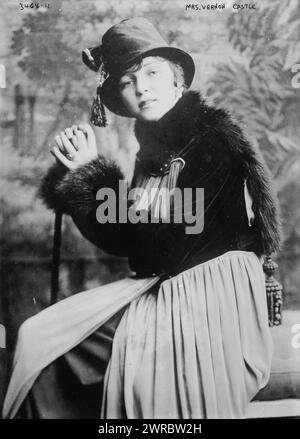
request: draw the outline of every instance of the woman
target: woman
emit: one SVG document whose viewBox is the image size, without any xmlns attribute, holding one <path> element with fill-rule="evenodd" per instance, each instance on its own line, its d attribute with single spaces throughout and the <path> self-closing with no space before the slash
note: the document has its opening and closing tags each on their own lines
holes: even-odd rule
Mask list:
<svg viewBox="0 0 300 439">
<path fill-rule="evenodd" d="M 278 249 L 279 237 L 277 214 L 265 168 L 260 157 L 225 111 L 206 105 L 198 93 L 186 90 L 191 84 L 194 74 L 193 59 L 182 50 L 169 47 L 151 24 L 141 17 L 125 20 L 109 29 L 103 37 L 101 46 L 84 51 L 83 60 L 93 70 L 102 72 L 92 116 L 98 125 L 105 124 L 104 105 L 117 114 L 136 118 L 135 133 L 140 146 L 131 187 L 137 192 L 124 195 L 119 183 L 124 178 L 118 166 L 97 153 L 94 135 L 89 126 L 75 126 L 58 136 L 53 152 L 60 165 L 51 169 L 43 182 L 42 193 L 48 206 L 70 214 L 84 236 L 99 247 L 113 254 L 127 256 L 135 276 L 75 295 L 47 309 L 25 322 L 20 329 L 13 371 L 4 406 L 4 417 L 90 417 L 98 410 L 104 418 L 244 418 L 248 403 L 268 381 L 272 354 L 272 344 L 269 331 L 264 280 L 260 257 Z M 127 205 L 128 220 L 104 222 L 98 190 L 111 187 Z M 174 194 L 189 188 L 193 190 L 192 196 L 180 204 Z M 73 378 L 68 385 L 80 390 L 72 398 L 63 386 L 71 370 Z M 101 405 L 99 387 L 104 375 L 103 396 Z M 97 396 L 91 394 L 97 382 Z"/>
</svg>

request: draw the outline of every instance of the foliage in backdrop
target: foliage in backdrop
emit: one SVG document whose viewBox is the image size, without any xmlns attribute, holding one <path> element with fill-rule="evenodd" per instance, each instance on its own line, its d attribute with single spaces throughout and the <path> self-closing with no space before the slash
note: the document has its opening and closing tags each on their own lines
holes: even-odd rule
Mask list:
<svg viewBox="0 0 300 439">
<path fill-rule="evenodd" d="M 1 233 L 2 255 L 33 249 L 40 254 L 49 254 L 51 245 L 51 230 L 53 218 L 36 197 L 36 190 L 40 180 L 51 160 L 48 152 L 56 132 L 78 121 L 88 120 L 91 101 L 97 85 L 97 76 L 81 63 L 81 49 L 100 43 L 100 36 L 107 28 L 121 19 L 135 15 L 142 15 L 151 19 L 168 41 L 193 53 L 196 60 L 200 53 L 200 76 L 195 83 L 211 101 L 230 110 L 257 146 L 261 149 L 275 178 L 282 205 L 286 251 L 292 249 L 299 254 L 300 232 L 299 173 L 300 169 L 299 148 L 299 90 L 292 86 L 292 66 L 299 62 L 300 44 L 300 12 L 298 0 L 263 0 L 256 11 L 193 13 L 184 9 L 186 2 L 182 0 L 141 0 L 95 1 L 55 0 L 49 9 L 26 11 L 16 27 L 11 29 L 11 41 L 10 52 L 15 68 L 26 77 L 24 95 L 36 102 L 29 117 L 27 113 L 16 121 L 24 124 L 24 131 L 19 127 L 19 137 L 16 143 L 16 125 L 3 133 L 12 133 L 3 137 L 1 146 L 5 159 L 1 163 Z M 100 147 L 119 161 L 129 176 L 137 146 L 132 137 L 132 121 L 109 114 L 110 127 L 106 129 L 95 129 Z M 83 243 L 71 223 L 65 222 L 64 242 L 68 252 L 75 254 Z M 213 48 L 218 46 L 220 50 L 231 55 L 215 58 L 210 63 Z M 205 77 L 205 66 L 209 66 L 210 74 Z M 8 79 L 8 86 L 12 89 L 15 84 Z M 93 252 L 87 244 L 84 251 Z"/>
</svg>

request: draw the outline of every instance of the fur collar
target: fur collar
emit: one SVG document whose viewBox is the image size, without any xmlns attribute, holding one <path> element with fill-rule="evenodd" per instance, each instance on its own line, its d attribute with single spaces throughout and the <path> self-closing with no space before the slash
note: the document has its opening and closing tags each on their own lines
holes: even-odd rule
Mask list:
<svg viewBox="0 0 300 439">
<path fill-rule="evenodd" d="M 140 149 L 137 155 L 138 159 L 152 169 L 167 162 L 185 147 L 194 136 L 201 136 L 203 139 L 208 138 L 213 138 L 218 131 L 221 136 L 226 137 L 226 128 L 232 123 L 229 114 L 224 110 L 207 105 L 199 92 L 195 91 L 187 91 L 178 101 L 172 109 L 167 113 L 157 122 L 147 122 L 137 121 L 135 127 L 135 134 L 140 146 Z"/>
<path fill-rule="evenodd" d="M 171 110 L 167 113 L 157 122 L 147 122 L 137 121 L 135 127 L 135 134 L 140 146 L 137 157 L 149 171 L 156 172 L 165 164 L 169 162 L 180 151 L 184 148 L 193 137 L 202 133 L 213 123 L 213 118 L 211 118 L 211 112 L 217 111 L 206 105 L 199 92 L 193 91 L 188 91 L 182 96 Z"/>
<path fill-rule="evenodd" d="M 278 212 L 277 198 L 272 189 L 272 180 L 260 152 L 247 141 L 238 125 L 234 123 L 226 110 L 220 109 L 207 105 L 198 92 L 190 91 L 185 93 L 172 109 L 157 122 L 136 122 L 135 131 L 140 147 L 137 157 L 147 169 L 159 169 L 189 143 L 190 140 L 196 137 L 205 144 L 213 143 L 216 136 L 223 143 L 247 181 L 248 188 L 253 200 L 253 206 L 256 218 L 256 224 L 261 236 L 261 253 L 269 253 L 278 250 L 280 241 L 280 224 Z"/>
<path fill-rule="evenodd" d="M 198 92 L 189 91 L 182 96 L 171 110 L 164 115 L 158 122 L 149 122 L 137 121 L 135 127 L 135 133 L 138 141 L 143 152 L 149 151 L 153 154 L 158 149 L 172 150 L 177 151 L 187 143 L 191 137 L 199 132 L 199 122 L 207 112 L 207 107 Z"/>
</svg>

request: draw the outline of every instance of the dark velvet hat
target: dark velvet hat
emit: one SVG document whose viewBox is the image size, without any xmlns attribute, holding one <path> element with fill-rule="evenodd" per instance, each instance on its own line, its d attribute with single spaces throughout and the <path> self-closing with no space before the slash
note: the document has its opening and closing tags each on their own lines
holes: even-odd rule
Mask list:
<svg viewBox="0 0 300 439">
<path fill-rule="evenodd" d="M 96 72 L 100 71 L 100 84 L 97 90 L 97 95 L 99 96 L 98 107 L 104 104 L 108 109 L 118 115 L 130 117 L 120 98 L 117 85 L 117 81 L 124 71 L 131 65 L 139 61 L 146 56 L 160 56 L 177 63 L 182 67 L 185 78 L 185 83 L 188 88 L 191 85 L 195 71 L 195 66 L 192 57 L 187 53 L 181 49 L 169 46 L 156 29 L 147 19 L 140 17 L 124 20 L 110 28 L 102 37 L 102 44 L 98 46 L 86 49 L 82 53 L 83 62 L 91 69 Z M 95 125 L 106 125 L 100 122 Z"/>
</svg>

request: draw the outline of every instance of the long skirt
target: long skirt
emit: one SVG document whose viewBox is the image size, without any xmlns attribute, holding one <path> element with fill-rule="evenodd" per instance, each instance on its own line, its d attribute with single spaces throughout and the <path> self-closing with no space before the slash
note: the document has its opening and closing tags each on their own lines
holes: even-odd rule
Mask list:
<svg viewBox="0 0 300 439">
<path fill-rule="evenodd" d="M 113 338 L 110 357 L 105 373 L 102 399 L 101 417 L 106 419 L 143 418 L 153 419 L 162 418 L 180 419 L 223 418 L 244 418 L 249 403 L 259 390 L 267 384 L 270 372 L 273 347 L 268 322 L 264 275 L 260 261 L 253 252 L 231 251 L 185 271 L 158 284 L 156 279 L 135 280 L 139 285 L 125 279 L 102 287 L 98 291 L 98 295 L 108 297 L 108 293 L 122 291 L 122 303 L 106 306 L 110 309 L 109 316 L 102 313 L 92 324 L 86 324 L 90 329 L 74 327 L 75 320 L 71 310 L 72 297 L 53 306 L 58 306 L 55 313 L 49 308 L 38 315 L 48 311 L 48 316 L 30 324 L 18 343 L 14 369 L 4 405 L 4 417 L 14 417 L 25 400 L 33 396 L 40 378 L 51 362 L 67 353 L 69 349 L 85 344 L 85 339 L 104 324 L 121 309 Z M 34 348 L 34 365 L 30 357 L 31 346 L 29 334 L 39 327 L 43 334 L 40 341 L 50 343 L 51 349 Z M 57 320 L 57 311 L 66 300 L 71 301 L 64 308 L 65 319 L 73 320 L 72 325 L 67 325 Z M 57 325 L 70 332 L 53 340 L 58 331 L 50 328 L 56 318 Z M 82 322 L 89 318 L 91 313 L 83 308 Z M 89 291 L 75 296 L 86 295 L 81 301 L 86 302 Z M 29 369 L 34 366 L 34 375 Z M 56 346 L 63 343 L 63 348 Z"/>
</svg>

